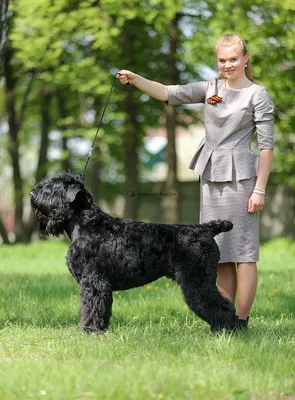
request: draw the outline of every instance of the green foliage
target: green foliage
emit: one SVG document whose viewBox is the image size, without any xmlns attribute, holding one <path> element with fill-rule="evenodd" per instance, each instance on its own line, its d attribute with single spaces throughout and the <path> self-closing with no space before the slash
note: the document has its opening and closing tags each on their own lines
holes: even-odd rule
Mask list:
<svg viewBox="0 0 295 400">
<path fill-rule="evenodd" d="M 113 315 L 108 333 L 100 336 L 78 333 L 77 326 L 79 303 L 78 286 L 66 268 L 65 259 L 68 243 L 61 241 L 51 241 L 35 242 L 29 245 L 2 246 L 0 271 L 1 303 L 1 353 L 0 398 L 12 400 L 29 398 L 49 400 L 79 398 L 120 400 L 156 399 L 187 400 L 195 399 L 206 400 L 253 399 L 270 400 L 287 399 L 295 395 L 295 389 L 293 373 L 295 367 L 293 290 L 295 282 L 295 245 L 286 239 L 277 239 L 262 246 L 257 296 L 251 316 L 248 332 L 216 336 L 211 335 L 208 326 L 191 312 L 184 303 L 180 288 L 165 278 L 140 288 L 114 293 Z M 284 268 L 278 268 L 284 258 Z"/>
<path fill-rule="evenodd" d="M 36 3 L 24 0 L 10 4 L 13 15 L 13 25 L 10 35 L 10 44 L 14 51 L 14 61 L 19 79 L 17 89 L 30 74 L 34 74 L 34 84 L 22 129 L 22 138 L 27 138 L 24 147 L 40 133 L 38 101 L 39 89 L 45 88 L 53 94 L 53 106 L 50 111 L 51 129 L 60 131 L 61 135 L 51 141 L 51 147 L 61 147 L 60 140 L 81 137 L 87 137 L 92 141 L 100 118 L 106 101 L 115 72 L 122 68 L 132 69 L 141 74 L 163 81 L 165 80 L 165 70 L 159 70 L 159 65 L 164 59 L 162 48 L 168 26 L 176 11 L 180 9 L 182 2 L 178 0 L 171 1 L 163 0 L 145 2 L 126 0 L 119 8 L 116 0 L 101 1 L 98 6 L 96 1 L 85 1 L 77 3 L 61 0 L 56 1 L 44 0 Z M 124 149 L 122 141 L 126 128 L 126 114 L 124 107 L 127 91 L 131 91 L 138 102 L 139 123 L 137 131 L 140 138 L 144 135 L 145 126 L 157 125 L 162 109 L 158 102 L 142 102 L 139 93 L 132 88 L 122 87 L 117 80 L 113 91 L 111 101 L 107 110 L 96 146 L 102 149 L 98 160 L 102 168 L 101 178 L 108 175 L 103 173 L 103 169 L 108 169 L 113 159 L 122 170 Z M 60 104 L 55 98 L 57 92 L 62 92 L 66 115 L 60 115 Z M 93 122 L 84 122 L 89 111 L 96 115 Z M 69 151 L 72 163 L 79 161 L 79 155 Z M 17 100 L 17 107 L 21 108 L 23 88 Z M 60 162 L 67 155 L 60 153 Z"/>
</svg>

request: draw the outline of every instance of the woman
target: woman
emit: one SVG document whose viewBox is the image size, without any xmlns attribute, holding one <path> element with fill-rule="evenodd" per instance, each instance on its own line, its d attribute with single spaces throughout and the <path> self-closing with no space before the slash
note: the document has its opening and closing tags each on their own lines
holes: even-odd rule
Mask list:
<svg viewBox="0 0 295 400">
<path fill-rule="evenodd" d="M 163 85 L 157 82 L 148 80 L 130 71 L 122 70 L 117 75 L 122 84 L 132 84 L 152 97 L 173 104 L 205 103 L 204 120 L 206 133 L 191 162 L 190 167 L 201 179 L 201 200 L 200 219 L 201 223 L 214 219 L 226 219 L 233 222 L 234 227 L 231 232 L 223 233 L 216 237 L 216 241 L 219 246 L 221 255 L 217 272 L 217 285 L 221 293 L 234 304 L 237 296 L 237 304 L 238 326 L 242 328 L 248 325 L 249 314 L 255 297 L 257 285 L 257 262 L 259 258 L 259 211 L 263 210 L 265 190 L 272 164 L 274 142 L 273 131 L 274 109 L 273 102 L 265 87 L 257 84 L 253 81 L 249 56 L 245 41 L 237 34 L 225 34 L 216 43 L 216 54 L 221 80 L 193 83 L 186 85 Z M 251 138 L 256 132 L 259 151 L 259 159 L 251 149 Z"/>
</svg>

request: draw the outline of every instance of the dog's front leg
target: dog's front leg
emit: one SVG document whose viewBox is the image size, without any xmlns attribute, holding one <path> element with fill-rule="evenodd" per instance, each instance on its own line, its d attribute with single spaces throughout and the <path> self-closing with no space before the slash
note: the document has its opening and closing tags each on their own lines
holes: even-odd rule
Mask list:
<svg viewBox="0 0 295 400">
<path fill-rule="evenodd" d="M 108 282 L 102 277 L 94 273 L 90 273 L 81 279 L 80 284 L 80 297 L 81 303 L 80 314 L 79 329 L 97 333 L 106 331 L 109 325 L 109 321 L 112 313 L 112 291 Z"/>
</svg>

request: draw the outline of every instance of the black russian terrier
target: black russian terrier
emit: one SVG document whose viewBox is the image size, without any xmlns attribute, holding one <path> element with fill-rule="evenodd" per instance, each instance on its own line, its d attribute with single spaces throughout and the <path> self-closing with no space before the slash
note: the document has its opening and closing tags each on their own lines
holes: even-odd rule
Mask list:
<svg viewBox="0 0 295 400">
<path fill-rule="evenodd" d="M 210 325 L 212 331 L 218 331 L 224 328 L 230 330 L 235 328 L 237 319 L 233 305 L 221 295 L 216 286 L 217 266 L 220 256 L 219 249 L 214 239 L 217 234 L 231 230 L 233 226 L 231 222 L 218 220 L 203 224 L 180 225 L 149 223 L 112 217 L 104 212 L 94 203 L 93 196 L 86 189 L 80 176 L 65 173 L 42 181 L 31 191 L 31 203 L 40 226 L 40 233 L 47 235 L 57 236 L 67 233 L 71 241 L 67 257 L 68 268 L 80 286 L 80 329 L 88 331 L 103 332 L 107 330 L 112 312 L 113 291 L 129 289 L 147 284 L 164 276 L 172 279 L 180 285 L 185 300 L 191 310 Z"/>
</svg>

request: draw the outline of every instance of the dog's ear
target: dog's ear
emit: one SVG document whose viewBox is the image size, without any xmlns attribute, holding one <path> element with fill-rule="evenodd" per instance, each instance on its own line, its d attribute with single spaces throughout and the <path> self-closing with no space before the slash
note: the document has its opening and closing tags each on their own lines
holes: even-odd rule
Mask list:
<svg viewBox="0 0 295 400">
<path fill-rule="evenodd" d="M 82 189 L 78 186 L 74 186 L 72 185 L 67 189 L 66 196 L 66 200 L 68 203 L 72 203 L 76 198 L 76 197 L 81 190 Z"/>
</svg>

